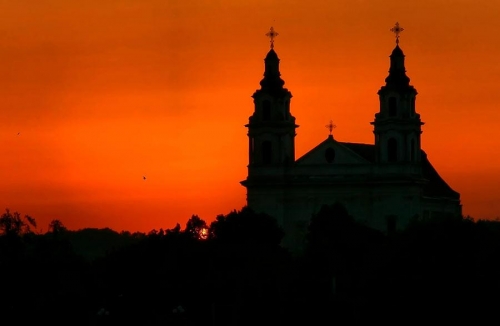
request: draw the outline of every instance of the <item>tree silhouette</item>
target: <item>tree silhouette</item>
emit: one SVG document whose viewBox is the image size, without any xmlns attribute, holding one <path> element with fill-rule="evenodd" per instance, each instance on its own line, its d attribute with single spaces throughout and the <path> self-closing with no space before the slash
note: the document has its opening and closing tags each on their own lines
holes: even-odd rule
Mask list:
<svg viewBox="0 0 500 326">
<path fill-rule="evenodd" d="M 324 298 L 318 304 L 319 305 L 329 302 L 332 306 L 334 301 L 338 309 L 335 315 L 339 318 L 349 316 L 356 316 L 353 309 L 361 304 L 363 296 L 360 291 L 378 275 L 379 264 L 383 256 L 385 236 L 381 233 L 360 224 L 350 215 L 344 205 L 338 202 L 331 205 L 325 205 L 321 207 L 318 213 L 312 216 L 306 238 L 306 256 L 309 268 L 305 272 L 306 276 L 314 280 L 308 287 L 316 290 L 316 297 Z"/>
<path fill-rule="evenodd" d="M 264 321 L 274 324 L 302 324 L 339 323 L 344 319 L 349 323 L 404 322 L 410 318 L 419 321 L 436 320 L 463 321 L 470 317 L 475 323 L 493 316 L 500 301 L 497 296 L 500 291 L 498 276 L 500 272 L 500 222 L 447 217 L 412 221 L 407 229 L 385 236 L 356 222 L 341 203 L 321 208 L 311 219 L 307 236 L 307 247 L 303 256 L 293 256 L 280 246 L 283 232 L 271 216 L 256 213 L 247 207 L 217 217 L 210 225 L 207 239 L 199 238 L 207 224 L 195 214 L 188 220 L 184 231 L 179 224 L 171 229 L 154 230 L 148 234 L 124 232 L 118 233 L 109 229 L 67 230 L 59 219 L 51 221 L 47 234 L 34 234 L 35 220 L 7 210 L 0 218 L 0 277 L 2 288 L 0 299 L 0 315 L 7 320 L 15 318 L 25 322 L 49 322 L 53 325 L 94 325 L 96 321 L 108 324 L 142 324 L 197 325 L 208 322 L 215 325 L 254 325 Z M 100 316 L 100 311 L 108 311 L 110 315 Z"/>
<path fill-rule="evenodd" d="M 60 220 L 57 219 L 53 219 L 49 224 L 48 228 L 48 232 L 53 234 L 56 237 L 63 233 L 67 231 L 67 229 Z"/>
<path fill-rule="evenodd" d="M 251 208 L 244 206 L 240 212 L 235 210 L 226 215 L 220 215 L 216 217 L 216 220 L 211 223 L 209 231 L 209 238 L 215 240 L 227 243 L 272 246 L 278 246 L 283 238 L 284 234 L 283 230 L 279 227 L 276 220 L 267 214 L 261 213 L 255 213 Z"/>
<path fill-rule="evenodd" d="M 326 269 L 328 274 L 334 274 L 344 267 L 349 254 L 352 254 L 350 249 L 355 245 L 354 241 L 356 225 L 354 218 L 349 214 L 344 206 L 337 202 L 332 205 L 325 205 L 320 208 L 319 212 L 313 215 L 310 222 L 306 239 L 306 254 L 312 257 Z"/>
<path fill-rule="evenodd" d="M 184 231 L 188 236 L 194 239 L 201 239 L 205 238 L 206 231 L 208 228 L 206 222 L 196 215 L 192 215 L 192 217 L 187 221 L 185 230 Z"/>
<path fill-rule="evenodd" d="M 288 263 L 289 254 L 280 245 L 284 234 L 274 218 L 266 214 L 257 213 L 248 207 L 244 207 L 239 211 L 234 210 L 226 215 L 219 215 L 210 225 L 209 234 L 207 243 L 210 249 L 209 273 L 210 277 L 208 291 L 211 295 L 211 312 L 213 324 L 227 325 L 231 324 L 244 325 L 249 325 L 257 323 L 264 318 L 269 322 L 279 322 L 276 318 L 280 315 L 284 285 L 287 271 L 293 269 Z"/>
<path fill-rule="evenodd" d="M 20 213 L 17 212 L 11 213 L 7 207 L 5 214 L 4 212 L 0 217 L 0 235 L 13 236 L 19 236 L 30 233 L 32 232 L 32 228 L 36 228 L 36 223 L 35 219 L 28 215 L 26 215 L 22 218 Z"/>
<path fill-rule="evenodd" d="M 181 231 L 181 227 L 179 223 L 176 223 L 176 226 L 174 228 L 170 229 L 169 228 L 166 232 L 167 235 L 179 235 Z"/>
</svg>

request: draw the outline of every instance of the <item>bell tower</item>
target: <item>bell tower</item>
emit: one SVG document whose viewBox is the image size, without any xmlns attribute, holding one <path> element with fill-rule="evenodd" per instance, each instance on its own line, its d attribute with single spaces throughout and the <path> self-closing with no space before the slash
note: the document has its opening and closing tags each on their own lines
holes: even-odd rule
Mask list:
<svg viewBox="0 0 500 326">
<path fill-rule="evenodd" d="M 295 161 L 295 149 L 294 140 L 296 135 L 295 129 L 299 126 L 295 124 L 295 119 L 290 112 L 290 101 L 292 96 L 291 92 L 286 89 L 279 70 L 279 59 L 274 49 L 274 38 L 278 35 L 271 26 L 270 31 L 266 34 L 271 40 L 270 50 L 264 59 L 265 65 L 264 77 L 260 82 L 261 88 L 255 91 L 253 95 L 254 111 L 247 124 L 249 141 L 249 157 L 248 174 L 249 178 L 257 174 L 267 174 L 271 177 L 270 170 L 274 174 L 278 175 L 283 173 L 283 168 L 291 164 Z"/>
<path fill-rule="evenodd" d="M 425 123 L 421 122 L 420 116 L 416 111 L 415 107 L 417 91 L 410 83 L 410 79 L 406 74 L 404 61 L 405 57 L 402 50 L 399 46 L 399 34 L 404 30 L 397 22 L 391 30 L 396 36 L 396 46 L 390 56 L 390 68 L 388 77 L 385 80 L 386 83 L 378 92 L 380 104 L 380 111 L 375 114 L 375 120 L 370 123 L 374 126 L 376 161 L 379 163 L 421 163 L 421 126 Z"/>
</svg>

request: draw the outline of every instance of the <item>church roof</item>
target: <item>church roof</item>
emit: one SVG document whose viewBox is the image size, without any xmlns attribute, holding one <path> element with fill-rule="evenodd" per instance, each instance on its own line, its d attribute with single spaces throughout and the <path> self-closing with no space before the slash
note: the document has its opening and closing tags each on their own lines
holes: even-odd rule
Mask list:
<svg viewBox="0 0 500 326">
<path fill-rule="evenodd" d="M 347 143 L 338 142 L 334 139 L 332 135 L 329 135 L 327 139 L 322 142 L 298 159 L 295 161 L 295 165 L 312 164 L 310 163 L 317 164 L 318 152 L 320 152 L 321 162 L 323 162 L 323 150 L 328 147 L 333 147 L 338 152 L 342 152 L 344 157 L 344 163 L 359 163 L 366 164 L 371 162 L 371 159 L 367 162 L 366 158 L 362 156 L 357 152 L 346 146 L 343 146 Z M 339 155 L 337 153 L 336 158 L 337 161 Z"/>
<path fill-rule="evenodd" d="M 432 197 L 451 197 L 455 199 L 459 199 L 460 197 L 459 193 L 455 191 L 443 180 L 427 158 L 427 156 L 423 150 L 422 152 L 423 156 L 422 165 L 424 177 L 431 181 L 424 188 L 424 195 Z"/>
<path fill-rule="evenodd" d="M 459 199 L 460 195 L 455 191 L 443 180 L 427 158 L 427 154 L 422 149 L 422 169 L 423 175 L 429 182 L 424 187 L 424 195 L 431 197 L 450 197 L 455 199 Z M 367 160 L 373 163 L 375 162 L 375 146 L 371 144 L 341 142 L 339 142 Z"/>
<path fill-rule="evenodd" d="M 375 162 L 375 150 L 374 145 L 368 144 L 359 143 L 339 142 L 343 145 L 356 153 L 365 159 L 370 162 Z"/>
</svg>

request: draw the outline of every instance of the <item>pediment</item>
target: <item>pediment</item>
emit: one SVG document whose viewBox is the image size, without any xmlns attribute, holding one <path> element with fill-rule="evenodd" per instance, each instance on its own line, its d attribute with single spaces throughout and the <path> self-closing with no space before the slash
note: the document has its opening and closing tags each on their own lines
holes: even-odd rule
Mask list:
<svg viewBox="0 0 500 326">
<path fill-rule="evenodd" d="M 341 143 L 336 141 L 331 135 L 327 139 L 298 159 L 296 160 L 295 165 L 301 166 L 308 165 L 350 164 L 369 164 L 370 162 L 346 146 Z"/>
</svg>

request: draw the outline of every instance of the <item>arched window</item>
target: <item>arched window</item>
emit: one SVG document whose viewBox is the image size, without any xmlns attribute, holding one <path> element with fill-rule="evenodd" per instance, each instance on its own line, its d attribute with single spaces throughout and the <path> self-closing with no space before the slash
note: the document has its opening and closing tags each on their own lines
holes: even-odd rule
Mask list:
<svg viewBox="0 0 500 326">
<path fill-rule="evenodd" d="M 262 103 L 262 119 L 265 121 L 267 121 L 271 119 L 271 102 L 268 100 L 264 100 Z"/>
<path fill-rule="evenodd" d="M 397 140 L 394 138 L 390 138 L 387 143 L 388 157 L 388 161 L 391 162 L 397 162 L 398 158 L 398 147 Z"/>
<path fill-rule="evenodd" d="M 264 141 L 262 144 L 262 160 L 263 164 L 271 164 L 272 162 L 272 145 L 271 141 Z"/>
<path fill-rule="evenodd" d="M 389 100 L 388 104 L 389 110 L 389 115 L 390 117 L 394 117 L 397 116 L 397 98 L 395 97 L 390 97 Z"/>
<path fill-rule="evenodd" d="M 411 139 L 410 146 L 410 161 L 413 162 L 415 161 L 415 140 L 413 139 Z"/>
</svg>

